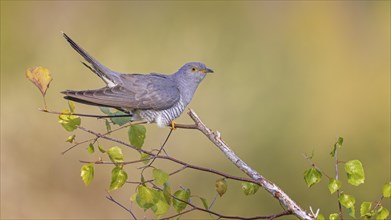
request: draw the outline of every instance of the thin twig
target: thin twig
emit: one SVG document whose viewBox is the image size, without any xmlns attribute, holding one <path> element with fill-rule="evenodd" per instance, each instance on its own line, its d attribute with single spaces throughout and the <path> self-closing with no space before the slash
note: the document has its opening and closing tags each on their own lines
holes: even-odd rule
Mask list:
<svg viewBox="0 0 391 220">
<path fill-rule="evenodd" d="M 182 212 L 178 213 L 168 217 L 161 218 L 162 220 L 166 220 L 173 219 L 176 217 L 181 216 L 187 213 L 197 210 L 198 209 L 192 208 L 187 210 L 186 210 Z"/>
<path fill-rule="evenodd" d="M 282 212 L 274 215 L 267 219 L 271 220 L 282 216 L 283 216 L 292 214 L 293 213 L 289 210 L 286 210 Z"/>
<path fill-rule="evenodd" d="M 335 175 L 335 179 L 338 180 L 339 178 L 338 163 L 338 159 L 337 152 L 338 154 L 338 150 L 336 147 L 334 156 L 335 160 L 335 170 L 336 174 Z M 342 206 L 339 200 L 340 194 L 340 189 L 338 189 L 337 192 L 337 197 L 339 213 L 340 219 L 343 220 L 343 213 Z"/>
<path fill-rule="evenodd" d="M 179 198 L 171 194 L 169 195 L 175 200 L 185 203 L 191 207 L 193 207 L 188 211 L 186 211 L 182 212 L 180 216 L 183 216 L 183 214 L 196 210 L 204 212 L 214 216 L 218 217 L 218 219 L 222 218 L 229 219 L 251 220 L 256 219 L 272 219 L 285 215 L 290 215 L 293 213 L 289 210 L 286 210 L 281 213 L 276 214 L 268 216 L 258 216 L 248 217 L 236 216 L 224 215 L 213 211 L 209 209 L 202 208 L 195 205 L 188 201 Z M 152 183 L 151 183 L 153 187 L 157 189 L 158 190 L 163 191 L 163 189 L 156 185 Z M 164 219 L 167 219 L 172 218 L 172 216 L 170 217 Z M 185 190 L 184 187 L 183 190 Z"/>
<path fill-rule="evenodd" d="M 68 113 L 62 112 L 52 111 L 45 109 L 39 109 L 39 111 L 40 111 L 53 114 L 62 115 L 69 115 L 85 117 L 89 117 L 101 119 L 104 118 L 108 118 L 125 117 L 129 117 L 133 116 L 131 114 L 117 115 L 98 115 L 88 114 L 72 113 Z"/>
<path fill-rule="evenodd" d="M 81 142 L 76 143 L 62 152 L 60 153 L 63 155 L 74 148 L 82 144 L 89 142 L 93 140 L 97 140 L 97 138 L 90 138 L 92 139 L 85 140 Z"/>
<path fill-rule="evenodd" d="M 156 157 L 156 158 L 168 160 L 177 163 L 187 167 L 188 168 L 196 170 L 203 171 L 215 174 L 226 178 L 229 179 L 247 182 L 251 182 L 257 184 L 259 184 L 259 182 L 251 178 L 239 177 L 227 174 L 213 169 L 201 167 L 200 166 L 192 165 L 177 159 L 170 156 L 157 155 L 145 150 L 141 148 L 138 148 L 132 145 L 117 139 L 106 136 L 103 136 L 103 135 L 90 130 L 80 126 L 78 128 L 86 132 L 90 133 L 99 137 L 103 139 L 109 140 L 123 145 L 131 148 L 138 151 L 149 155 L 152 157 Z"/>
<path fill-rule="evenodd" d="M 328 175 L 318 167 L 316 165 L 312 160 L 311 158 L 304 154 L 303 155 L 304 157 L 311 165 L 313 167 L 323 174 L 324 175 L 329 179 L 331 179 L 329 175 Z"/>
<path fill-rule="evenodd" d="M 106 136 L 103 134 L 98 133 L 86 128 L 82 127 L 83 126 L 78 126 L 79 129 L 91 134 L 92 134 L 100 138 L 108 140 L 119 143 L 123 145 L 131 148 L 135 150 L 149 155 L 154 156 L 154 154 L 137 147 L 129 144 L 123 141 L 118 140 L 110 137 Z"/>
<path fill-rule="evenodd" d="M 382 201 L 384 198 L 383 194 L 380 198 L 380 200 L 378 201 L 373 209 L 374 210 L 375 210 L 380 206 Z"/>
<path fill-rule="evenodd" d="M 66 153 L 72 149 L 79 145 L 87 142 L 94 141 L 94 143 L 100 138 L 98 137 L 94 137 L 96 138 L 92 138 L 75 144 L 67 149 L 60 154 L 64 154 Z M 108 135 L 112 133 L 127 127 L 135 125 L 136 124 L 130 123 L 128 124 L 126 124 L 117 128 L 113 130 L 111 130 L 101 135 Z"/>
<path fill-rule="evenodd" d="M 149 183 L 153 181 L 154 181 L 154 179 L 151 179 L 147 180 L 143 181 L 145 182 L 135 181 L 127 181 L 127 183 L 134 184 L 138 184 Z M 170 173 L 169 172 L 169 176 L 172 176 L 181 171 L 182 171 L 188 167 L 184 166 L 182 167 L 181 168 Z M 130 164 L 127 162 L 123 163 L 126 164 Z"/>
<path fill-rule="evenodd" d="M 175 129 L 170 129 L 170 130 L 165 140 L 161 146 L 159 150 L 156 155 L 157 156 L 159 155 L 164 148 L 164 147 L 171 135 L 173 130 Z M 147 166 L 152 166 L 152 165 L 156 159 L 156 158 L 155 156 L 152 160 Z"/>
<path fill-rule="evenodd" d="M 134 220 L 137 220 L 137 218 L 131 210 L 131 209 L 126 208 L 126 207 L 117 201 L 109 194 L 109 195 L 105 197 L 110 201 L 114 202 L 115 204 L 119 206 L 125 210 L 130 213 Z"/>
<path fill-rule="evenodd" d="M 278 214 L 267 216 L 255 216 L 251 217 L 233 216 L 220 214 L 211 210 L 199 207 L 189 202 L 190 201 L 183 200 L 173 195 L 170 195 L 172 198 L 181 202 L 185 203 L 194 209 L 200 211 L 204 212 L 217 216 L 218 218 L 231 219 L 249 220 L 260 219 L 271 219 L 282 216 L 286 215 L 290 215 L 293 213 L 289 210 L 285 210 L 284 212 Z M 159 190 L 163 190 L 161 188 L 157 187 Z"/>
<path fill-rule="evenodd" d="M 211 209 L 218 197 L 219 193 L 217 191 L 215 195 L 215 196 L 208 208 L 209 209 Z"/>
<path fill-rule="evenodd" d="M 119 165 L 126 165 L 142 162 L 149 160 L 149 159 L 145 158 L 147 159 L 142 159 L 133 161 L 125 162 L 114 162 L 116 163 L 109 161 L 91 161 L 79 160 L 80 163 L 87 163 L 102 164 Z"/>
</svg>

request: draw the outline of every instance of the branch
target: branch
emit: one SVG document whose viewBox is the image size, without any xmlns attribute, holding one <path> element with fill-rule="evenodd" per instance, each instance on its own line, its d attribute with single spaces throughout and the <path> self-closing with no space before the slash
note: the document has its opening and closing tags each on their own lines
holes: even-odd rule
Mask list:
<svg viewBox="0 0 391 220">
<path fill-rule="evenodd" d="M 137 218 L 131 210 L 131 209 L 126 208 L 126 207 L 117 201 L 109 194 L 109 195 L 105 197 L 110 201 L 111 201 L 119 206 L 125 210 L 130 213 L 134 220 L 137 220 Z"/>
<path fill-rule="evenodd" d="M 84 141 L 80 142 L 79 142 L 68 148 L 60 154 L 64 154 L 63 155 L 74 148 L 78 146 L 87 142 L 93 141 L 94 143 L 100 138 L 97 136 L 94 138 L 88 139 Z M 126 124 L 115 129 L 109 131 L 103 134 L 104 135 L 108 135 L 114 132 L 130 126 L 133 126 L 134 124 L 129 123 L 127 124 Z"/>
<path fill-rule="evenodd" d="M 332 178 L 328 175 L 318 167 L 316 165 L 312 160 L 310 157 L 305 154 L 303 154 L 304 158 L 309 162 L 312 167 L 316 169 L 324 175 L 329 179 L 330 179 Z"/>
<path fill-rule="evenodd" d="M 100 138 L 109 140 L 118 143 L 149 155 L 153 158 L 165 159 L 182 165 L 188 168 L 213 173 L 224 177 L 230 179 L 254 183 L 259 185 L 267 191 L 280 202 L 280 204 L 287 210 L 282 215 L 294 214 L 300 219 L 308 219 L 313 220 L 317 217 L 308 213 L 300 207 L 283 191 L 276 185 L 262 176 L 255 170 L 248 165 L 235 154 L 221 138 L 221 135 L 218 131 L 214 132 L 205 125 L 192 109 L 188 113 L 189 115 L 196 124 L 188 125 L 177 124 L 175 128 L 196 129 L 200 131 L 215 145 L 224 153 L 229 160 L 247 175 L 251 178 L 246 178 L 229 175 L 219 171 L 215 170 L 192 165 L 169 156 L 158 155 L 134 146 L 114 138 L 109 137 L 79 126 L 79 129 L 92 134 Z M 209 212 L 210 213 L 223 218 L 229 217 L 230 218 L 238 218 L 238 216 L 225 216 L 217 213 Z M 206 211 L 201 208 L 192 206 L 194 208 L 200 211 Z M 275 217 L 269 216 L 269 218 L 275 218 L 280 216 L 278 213 Z M 255 218 L 261 218 L 261 215 Z"/>
<path fill-rule="evenodd" d="M 268 216 L 255 216 L 251 217 L 233 216 L 220 214 L 209 209 L 202 208 L 195 205 L 188 201 L 179 198 L 173 195 L 170 195 L 172 198 L 181 202 L 185 203 L 191 207 L 191 208 L 185 211 L 172 216 L 166 217 L 161 219 L 171 219 L 178 216 L 183 216 L 183 214 L 196 210 L 203 212 L 208 213 L 215 216 L 219 219 L 233 219 L 246 220 L 265 219 L 272 219 L 286 215 L 290 215 L 293 213 L 289 210 L 284 210 L 283 212 Z M 153 186 L 156 188 L 161 191 L 164 190 L 155 185 Z"/>
<path fill-rule="evenodd" d="M 268 180 L 261 175 L 255 170 L 248 165 L 235 154 L 222 139 L 221 135 L 218 131 L 214 132 L 205 125 L 194 111 L 191 108 L 188 113 L 191 118 L 195 123 L 196 129 L 200 131 L 216 146 L 222 151 L 229 160 L 247 175 L 256 182 L 267 191 L 281 203 L 284 207 L 295 215 L 300 219 L 315 219 L 315 217 L 311 215 L 304 210 L 300 207 L 283 191 L 276 185 L 272 182 Z"/>
<path fill-rule="evenodd" d="M 382 201 L 384 198 L 383 194 L 380 198 L 380 200 L 378 201 L 373 209 L 374 210 L 375 210 L 380 206 Z"/>
<path fill-rule="evenodd" d="M 338 159 L 337 152 L 338 154 L 338 149 L 335 149 L 335 155 L 334 153 L 335 161 L 335 179 L 338 180 L 339 178 L 338 163 Z M 337 197 L 339 213 L 340 219 L 343 220 L 343 213 L 341 203 L 338 198 L 339 198 L 341 193 L 339 188 L 337 191 Z"/>
<path fill-rule="evenodd" d="M 216 170 L 189 164 L 183 161 L 177 159 L 170 156 L 157 155 L 141 148 L 138 148 L 132 145 L 117 139 L 106 136 L 80 126 L 78 128 L 84 131 L 94 135 L 100 138 L 104 139 L 121 144 L 128 147 L 140 152 L 150 155 L 153 159 L 154 156 L 155 158 L 168 160 L 184 166 L 191 169 L 207 172 L 222 176 L 223 177 L 229 179 L 247 182 L 253 182 L 251 183 L 259 184 L 256 180 L 249 178 L 239 177 L 227 174 Z M 112 162 L 107 162 L 105 163 L 101 163 L 104 164 L 109 164 Z M 126 165 L 126 162 L 122 163 Z M 132 163 L 134 162 L 130 162 L 128 163 Z M 85 162 L 87 161 L 82 161 Z"/>
<path fill-rule="evenodd" d="M 129 117 L 133 116 L 129 114 L 121 115 L 99 115 L 85 114 L 73 113 L 69 113 L 53 111 L 47 110 L 46 108 L 44 109 L 39 109 L 39 111 L 40 111 L 52 114 L 63 115 L 70 115 L 84 117 L 90 117 L 100 119 L 107 118 L 124 117 Z"/>
</svg>

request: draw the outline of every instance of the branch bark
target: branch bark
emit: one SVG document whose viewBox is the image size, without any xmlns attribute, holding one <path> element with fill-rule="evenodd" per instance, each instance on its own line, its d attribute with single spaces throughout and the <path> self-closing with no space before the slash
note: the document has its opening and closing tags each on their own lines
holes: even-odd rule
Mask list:
<svg viewBox="0 0 391 220">
<path fill-rule="evenodd" d="M 314 220 L 316 217 L 308 213 L 294 202 L 288 195 L 275 184 L 265 178 L 255 170 L 238 157 L 228 146 L 222 139 L 221 135 L 218 131 L 214 132 L 205 125 L 198 116 L 191 108 L 188 113 L 188 114 L 195 123 L 195 128 L 203 133 L 214 145 L 218 147 L 233 164 L 241 170 L 248 176 L 259 184 L 263 188 L 279 201 L 281 205 L 298 217 L 299 219 Z M 181 126 L 176 126 L 179 128 Z"/>
</svg>

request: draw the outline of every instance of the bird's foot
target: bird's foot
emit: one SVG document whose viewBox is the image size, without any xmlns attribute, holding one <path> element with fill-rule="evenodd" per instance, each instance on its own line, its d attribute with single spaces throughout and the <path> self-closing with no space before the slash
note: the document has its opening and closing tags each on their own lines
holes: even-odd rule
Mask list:
<svg viewBox="0 0 391 220">
<path fill-rule="evenodd" d="M 176 123 L 173 121 L 172 120 L 170 125 L 172 130 L 176 130 Z"/>
</svg>

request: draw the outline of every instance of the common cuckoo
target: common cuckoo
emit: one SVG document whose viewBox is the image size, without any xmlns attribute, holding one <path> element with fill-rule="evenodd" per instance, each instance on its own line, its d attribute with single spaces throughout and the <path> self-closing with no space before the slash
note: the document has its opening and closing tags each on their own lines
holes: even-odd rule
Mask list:
<svg viewBox="0 0 391 220">
<path fill-rule="evenodd" d="M 111 107 L 130 114 L 133 121 L 144 120 L 149 123 L 155 123 L 160 127 L 164 127 L 171 124 L 175 118 L 179 117 L 191 100 L 198 86 L 207 74 L 214 72 L 202 63 L 198 62 L 190 62 L 185 64 L 176 72 L 172 74 L 160 74 L 156 73 L 142 74 L 125 74 L 113 71 L 108 68 L 91 56 L 68 36 L 63 32 L 64 37 L 70 44 L 90 65 L 81 62 L 105 82 L 106 86 L 99 89 L 78 91 L 68 90 L 62 92 L 66 96 L 63 98 L 85 104 L 106 107 Z"/>
</svg>

